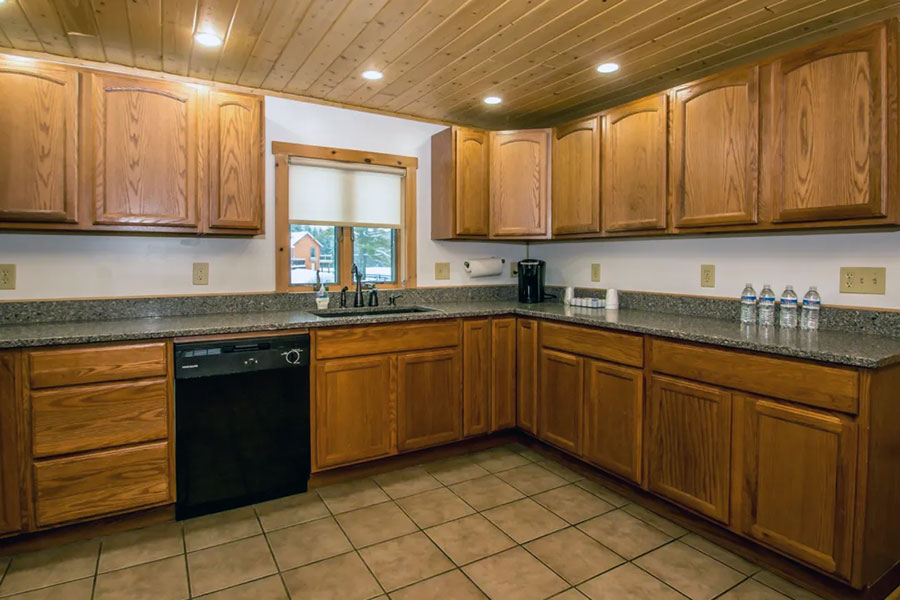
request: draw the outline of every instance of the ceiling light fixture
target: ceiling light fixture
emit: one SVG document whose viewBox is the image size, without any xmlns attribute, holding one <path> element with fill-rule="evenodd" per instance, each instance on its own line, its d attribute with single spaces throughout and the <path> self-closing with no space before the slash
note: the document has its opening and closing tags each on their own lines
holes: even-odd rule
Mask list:
<svg viewBox="0 0 900 600">
<path fill-rule="evenodd" d="M 604 63 L 598 66 L 597 66 L 596 70 L 601 73 L 611 73 L 616 72 L 619 68 L 619 64 L 610 62 L 608 63 Z"/>
<path fill-rule="evenodd" d="M 484 100 L 483 100 L 485 104 L 494 105 L 500 104 L 502 102 L 502 98 L 495 96 L 489 96 L 484 98 Z"/>
<path fill-rule="evenodd" d="M 379 71 L 375 70 L 367 70 L 362 73 L 362 78 L 369 80 L 379 80 L 383 78 L 383 74 Z"/>
<path fill-rule="evenodd" d="M 200 44 L 207 47 L 217 47 L 222 45 L 223 41 L 221 37 L 213 33 L 207 32 L 197 32 L 194 36 L 195 41 Z"/>
</svg>

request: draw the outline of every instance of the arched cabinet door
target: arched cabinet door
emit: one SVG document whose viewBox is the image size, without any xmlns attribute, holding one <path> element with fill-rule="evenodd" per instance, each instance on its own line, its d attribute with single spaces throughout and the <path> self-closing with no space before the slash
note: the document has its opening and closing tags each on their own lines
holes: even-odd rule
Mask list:
<svg viewBox="0 0 900 600">
<path fill-rule="evenodd" d="M 0 136 L 5 150 L 0 158 L 0 221 L 52 223 L 73 223 L 77 221 L 78 164 L 79 160 L 78 144 L 79 128 L 78 123 L 79 73 L 71 68 L 43 63 L 18 61 L 14 59 L 0 59 Z"/>
<path fill-rule="evenodd" d="M 600 228 L 600 151 L 600 129 L 598 116 L 555 127 L 553 139 L 552 217 L 551 222 L 553 235 L 558 235 L 599 232 Z"/>
<path fill-rule="evenodd" d="M 495 237 L 542 237 L 547 235 L 548 164 L 549 129 L 504 132 L 492 132 L 491 137 L 491 235 Z"/>
</svg>

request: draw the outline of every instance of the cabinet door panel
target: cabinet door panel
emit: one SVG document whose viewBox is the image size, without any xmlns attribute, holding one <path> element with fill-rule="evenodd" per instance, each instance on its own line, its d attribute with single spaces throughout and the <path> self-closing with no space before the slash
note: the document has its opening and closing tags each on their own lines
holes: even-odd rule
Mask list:
<svg viewBox="0 0 900 600">
<path fill-rule="evenodd" d="M 575 454 L 580 454 L 581 448 L 583 373 L 583 359 L 576 356 L 542 348 L 540 355 L 540 385 L 538 434 L 540 439 Z"/>
<path fill-rule="evenodd" d="M 545 236 L 547 232 L 547 158 L 549 134 L 547 130 L 531 130 L 515 132 L 492 133 L 491 162 L 491 235 L 496 236 Z"/>
<path fill-rule="evenodd" d="M 538 330 L 537 321 L 530 319 L 517 319 L 517 366 L 516 370 L 517 386 L 517 412 L 516 421 L 519 428 L 532 434 L 537 435 L 538 359 Z"/>
<path fill-rule="evenodd" d="M 16 383 L 21 379 L 17 355 L 12 352 L 0 353 L 0 534 L 18 531 L 22 528 L 21 493 L 22 483 L 20 475 L 21 463 L 25 458 L 21 455 L 18 429 L 19 413 L 21 402 Z"/>
<path fill-rule="evenodd" d="M 470 236 L 487 236 L 489 232 L 490 186 L 489 137 L 487 132 L 463 128 L 454 128 L 456 141 L 455 146 L 456 157 L 455 190 L 456 234 Z"/>
<path fill-rule="evenodd" d="M 588 360 L 585 369 L 583 445 L 583 457 L 620 476 L 639 484 L 641 483 L 641 459 L 643 416 L 643 375 L 641 371 L 592 360 Z"/>
<path fill-rule="evenodd" d="M 487 433 L 490 429 L 491 413 L 491 331 L 490 318 L 463 322 L 463 435 L 468 436 Z"/>
<path fill-rule="evenodd" d="M 259 230 L 261 226 L 263 202 L 261 192 L 261 159 L 262 141 L 260 120 L 261 102 L 259 98 L 214 91 L 209 93 L 209 226 L 213 228 Z"/>
<path fill-rule="evenodd" d="M 198 91 L 191 86 L 147 79 L 136 79 L 104 74 L 94 74 L 91 93 L 94 137 L 94 220 L 97 224 L 168 226 L 195 228 L 198 222 L 197 211 L 198 181 Z"/>
<path fill-rule="evenodd" d="M 667 127 L 667 94 L 660 94 L 609 110 L 603 117 L 602 200 L 604 230 L 610 232 L 666 229 Z"/>
<path fill-rule="evenodd" d="M 17 61 L 0 59 L 0 129 L 3 133 L 4 150 L 0 163 L 0 221 L 64 222 L 75 223 L 77 216 L 78 169 L 79 153 L 78 144 L 79 126 L 78 121 L 79 75 L 74 69 L 46 64 L 27 64 Z"/>
<path fill-rule="evenodd" d="M 757 398 L 738 397 L 743 404 L 743 420 L 740 424 L 743 455 L 734 458 L 743 461 L 744 482 L 740 519 L 744 533 L 783 552 L 827 571 L 850 578 L 852 543 L 852 523 L 856 469 L 857 428 L 851 418 Z"/>
<path fill-rule="evenodd" d="M 459 349 L 445 349 L 405 354 L 398 356 L 398 447 L 403 451 L 459 440 L 461 436 L 461 377 Z"/>
<path fill-rule="evenodd" d="M 878 27 L 789 55 L 773 66 L 773 109 L 780 126 L 775 128 L 781 139 L 775 141 L 781 150 L 781 160 L 775 171 L 783 174 L 783 188 L 777 198 L 775 221 L 804 221 L 885 216 L 885 198 L 883 193 L 882 162 L 886 154 L 883 109 L 887 93 L 884 76 L 885 54 L 885 27 Z"/>
<path fill-rule="evenodd" d="M 648 483 L 650 489 L 702 514 L 727 524 L 729 520 L 730 458 L 731 430 L 731 394 L 720 389 L 663 377 L 653 377 L 648 407 L 650 422 L 650 437 L 647 447 L 649 463 Z"/>
<path fill-rule="evenodd" d="M 673 102 L 673 138 L 671 163 L 674 222 L 675 227 L 751 224 L 757 221 L 759 132 L 758 67 L 754 66 L 711 77 L 675 91 Z"/>
<path fill-rule="evenodd" d="M 517 355 L 516 340 L 516 319 L 512 317 L 498 318 L 492 320 L 491 359 L 491 431 L 514 428 L 516 424 L 516 359 Z"/>
<path fill-rule="evenodd" d="M 600 211 L 599 118 L 593 117 L 588 119 L 558 127 L 554 132 L 553 147 L 552 184 L 553 189 L 551 205 L 552 209 L 552 234 L 598 233 L 600 226 Z"/>
<path fill-rule="evenodd" d="M 323 361 L 316 366 L 316 390 L 314 423 L 315 427 L 315 464 L 318 469 L 356 462 L 388 455 L 394 453 L 395 395 L 390 356 L 377 356 Z"/>
</svg>

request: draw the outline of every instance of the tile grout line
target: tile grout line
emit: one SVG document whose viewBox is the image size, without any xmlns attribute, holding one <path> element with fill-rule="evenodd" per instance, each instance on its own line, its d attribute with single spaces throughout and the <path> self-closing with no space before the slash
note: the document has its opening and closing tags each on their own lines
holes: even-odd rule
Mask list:
<svg viewBox="0 0 900 600">
<path fill-rule="evenodd" d="M 95 563 L 95 568 L 92 579 L 91 598 L 93 600 L 94 596 L 96 595 L 97 585 L 99 577 L 99 564 L 102 554 L 103 546 L 103 542 L 102 537 L 98 546 L 97 557 Z"/>
</svg>

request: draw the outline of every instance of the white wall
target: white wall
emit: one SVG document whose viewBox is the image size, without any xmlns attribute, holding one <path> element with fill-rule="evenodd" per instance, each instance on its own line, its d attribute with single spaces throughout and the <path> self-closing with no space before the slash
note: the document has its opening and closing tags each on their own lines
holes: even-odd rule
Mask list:
<svg viewBox="0 0 900 600">
<path fill-rule="evenodd" d="M 420 286 L 507 283 L 514 282 L 508 276 L 470 280 L 462 270 L 462 261 L 467 258 L 496 255 L 515 261 L 524 256 L 525 245 L 457 242 L 431 242 L 430 237 L 430 137 L 443 126 L 277 98 L 266 98 L 266 236 L 249 239 L 219 239 L 191 237 L 0 233 L 0 264 L 13 263 L 17 265 L 17 290 L 0 290 L 0 300 L 221 293 L 226 292 L 264 292 L 274 290 L 274 158 L 270 151 L 272 140 L 416 156 L 419 160 L 417 188 L 418 214 L 418 280 Z M 208 262 L 210 266 L 210 285 L 192 286 L 192 262 Z M 451 262 L 451 281 L 433 281 L 435 261 Z"/>
<path fill-rule="evenodd" d="M 547 283 L 551 284 L 724 297 L 738 297 L 745 283 L 752 281 L 758 293 L 765 282 L 771 284 L 779 295 L 786 284 L 792 284 L 801 298 L 810 285 L 817 285 L 825 304 L 885 308 L 900 308 L 900 232 L 858 232 L 854 233 L 678 238 L 531 244 L 530 256 L 547 261 Z M 838 290 L 840 266 L 875 266 L 887 268 L 886 295 L 841 294 Z M 716 268 L 716 288 L 701 288 L 700 283 L 700 264 L 714 264 Z M 590 279 L 590 263 L 601 263 L 602 282 L 593 283 Z"/>
</svg>

